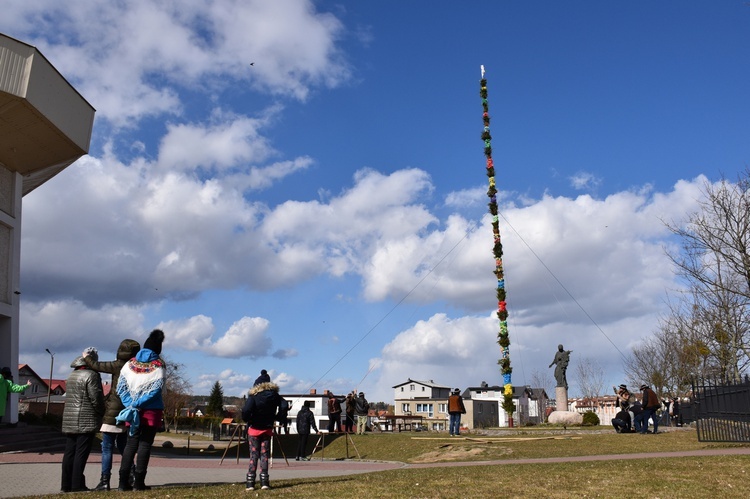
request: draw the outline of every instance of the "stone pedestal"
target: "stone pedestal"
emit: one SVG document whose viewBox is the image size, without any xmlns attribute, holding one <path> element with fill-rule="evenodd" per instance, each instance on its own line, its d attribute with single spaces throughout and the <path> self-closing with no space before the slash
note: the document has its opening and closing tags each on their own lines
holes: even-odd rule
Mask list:
<svg viewBox="0 0 750 499">
<path fill-rule="evenodd" d="M 567 387 L 557 386 L 555 390 L 556 402 L 556 411 L 568 411 L 568 400 Z"/>
<path fill-rule="evenodd" d="M 573 411 L 568 411 L 568 405 L 567 388 L 558 386 L 555 390 L 556 402 L 556 410 L 549 415 L 548 419 L 548 423 L 552 424 L 573 425 L 581 425 L 583 418 L 581 414 Z"/>
</svg>

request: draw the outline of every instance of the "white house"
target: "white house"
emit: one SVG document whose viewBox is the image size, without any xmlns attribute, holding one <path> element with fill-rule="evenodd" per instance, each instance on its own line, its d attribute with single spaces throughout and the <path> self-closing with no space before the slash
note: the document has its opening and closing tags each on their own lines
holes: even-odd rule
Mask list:
<svg viewBox="0 0 750 499">
<path fill-rule="evenodd" d="M 426 426 L 429 430 L 446 430 L 448 425 L 447 403 L 451 388 L 448 386 L 436 384 L 433 380 L 425 381 L 412 380 L 410 377 L 406 382 L 393 386 L 394 392 L 394 416 L 421 417 L 422 426 Z"/>
<path fill-rule="evenodd" d="M 466 416 L 462 419 L 462 426 L 469 429 L 495 427 L 508 427 L 510 423 L 508 415 L 502 407 L 504 399 L 504 388 L 498 385 L 490 386 L 483 381 L 478 387 L 469 387 L 462 394 L 467 412 Z M 538 410 L 538 403 L 529 404 L 535 392 L 527 386 L 513 386 L 513 400 L 517 409 L 513 415 L 513 423 L 515 427 L 533 422 L 530 407 L 535 406 L 533 410 L 536 417 Z"/>
<path fill-rule="evenodd" d="M 296 416 L 302 407 L 304 402 L 308 402 L 309 407 L 314 416 L 316 424 L 319 430 L 327 430 L 329 420 L 328 415 L 328 390 L 324 390 L 323 394 L 318 394 L 316 389 L 311 389 L 309 394 L 281 394 L 283 398 L 289 402 L 290 408 L 288 415 L 289 419 L 289 434 L 296 434 Z M 342 410 L 345 406 L 342 402 Z M 342 426 L 343 424 L 343 414 L 342 416 Z"/>
</svg>

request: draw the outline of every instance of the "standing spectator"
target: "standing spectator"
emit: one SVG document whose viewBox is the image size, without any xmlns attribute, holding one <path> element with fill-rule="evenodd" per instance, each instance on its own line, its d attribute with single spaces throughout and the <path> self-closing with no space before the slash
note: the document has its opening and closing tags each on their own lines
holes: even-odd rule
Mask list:
<svg viewBox="0 0 750 499">
<path fill-rule="evenodd" d="M 672 399 L 666 398 L 662 400 L 663 409 L 661 425 L 662 424 L 667 427 L 671 426 L 670 421 Z"/>
<path fill-rule="evenodd" d="M 72 372 L 66 380 L 66 401 L 63 414 L 62 431 L 67 439 L 62 462 L 61 492 L 69 492 L 88 491 L 85 482 L 84 471 L 96 433 L 100 427 L 105 410 L 105 405 L 100 375 L 88 367 L 84 361 L 82 356 L 89 356 L 95 360 L 99 359 L 96 348 L 89 347 L 71 363 Z"/>
<path fill-rule="evenodd" d="M 266 369 L 262 369 L 259 376 L 255 379 L 254 386 L 263 383 L 267 383 L 271 381 L 270 376 L 267 371 Z"/>
<path fill-rule="evenodd" d="M 261 489 L 270 489 L 270 483 L 268 471 L 270 454 L 270 445 L 275 421 L 284 416 L 288 410 L 288 403 L 279 394 L 279 388 L 276 384 L 269 382 L 263 382 L 252 387 L 249 392 L 247 400 L 242 410 L 242 418 L 248 425 L 248 442 L 250 450 L 250 462 L 246 478 L 246 490 L 253 490 L 256 482 L 256 475 L 259 459 L 261 471 L 260 476 Z"/>
<path fill-rule="evenodd" d="M 354 433 L 355 406 L 356 404 L 355 400 L 355 396 L 354 392 L 350 392 L 347 396 L 345 402 L 345 414 L 344 431 L 347 433 Z"/>
<path fill-rule="evenodd" d="M 649 432 L 648 427 L 650 418 L 653 422 L 653 432 L 654 434 L 658 433 L 658 419 L 656 412 L 661 406 L 657 395 L 648 385 L 644 384 L 640 388 L 642 395 L 643 417 L 643 425 L 640 433 L 644 434 Z"/>
<path fill-rule="evenodd" d="M 303 406 L 297 414 L 296 419 L 296 427 L 298 435 L 298 443 L 296 460 L 310 460 L 306 456 L 308 438 L 311 430 L 318 434 L 318 429 L 316 425 L 314 416 L 312 412 L 309 408 L 309 401 L 304 401 Z"/>
<path fill-rule="evenodd" d="M 675 397 L 673 400 L 672 410 L 672 414 L 673 424 L 675 426 L 682 427 L 682 421 L 681 417 L 680 410 L 679 398 Z"/>
<path fill-rule="evenodd" d="M 461 415 L 467 413 L 460 393 L 460 388 L 455 388 L 448 399 L 449 427 L 449 432 L 450 436 L 459 436 L 460 432 L 460 427 Z"/>
<path fill-rule="evenodd" d="M 162 330 L 155 329 L 149 335 L 140 351 L 122 367 L 118 383 L 117 390 L 123 404 L 124 408 L 116 418 L 116 422 L 129 424 L 128 436 L 119 471 L 119 491 L 149 490 L 145 483 L 145 478 L 156 433 L 162 429 L 164 405 L 162 395 L 166 374 L 165 363 L 160 357 L 165 336 Z M 136 454 L 134 477 L 132 486 L 129 480 Z"/>
<path fill-rule="evenodd" d="M 23 393 L 31 384 L 31 380 L 28 381 L 26 385 L 18 385 L 13 382 L 12 374 L 10 368 L 4 366 L 0 371 L 2 375 L 2 379 L 0 379 L 0 424 L 1 422 L 6 410 L 7 400 L 10 393 Z"/>
<path fill-rule="evenodd" d="M 341 431 L 341 412 L 342 414 L 341 400 L 336 397 L 333 393 L 329 391 L 328 394 L 328 413 L 329 417 L 328 428 L 328 432 Z"/>
<path fill-rule="evenodd" d="M 629 413 L 626 409 L 622 408 L 611 421 L 612 424 L 615 429 L 616 433 L 631 433 L 632 431 L 631 417 Z"/>
<path fill-rule="evenodd" d="M 631 418 L 635 432 L 639 433 L 643 433 L 642 430 L 644 424 L 643 420 L 644 416 L 643 408 L 640 402 L 636 401 L 629 407 Z"/>
<path fill-rule="evenodd" d="M 110 490 L 110 484 L 113 455 L 115 448 L 122 456 L 127 440 L 126 429 L 122 426 L 117 426 L 116 418 L 124 407 L 116 388 L 118 384 L 121 370 L 124 364 L 136 355 L 140 349 L 140 345 L 137 341 L 130 339 L 124 339 L 118 347 L 115 361 L 100 362 L 88 355 L 84 355 L 83 359 L 88 367 L 98 372 L 108 373 L 112 375 L 110 392 L 105 399 L 106 410 L 100 430 L 101 434 L 101 480 L 94 490 Z"/>
<path fill-rule="evenodd" d="M 359 392 L 358 396 L 355 401 L 355 412 L 357 416 L 357 434 L 364 435 L 366 431 L 368 415 L 369 411 L 369 404 L 365 397 L 364 392 Z"/>
<path fill-rule="evenodd" d="M 281 428 L 282 428 L 285 435 L 289 435 L 289 424 L 288 411 L 290 411 L 292 407 L 292 403 L 288 403 L 287 412 L 280 413 L 278 421 Z"/>
</svg>

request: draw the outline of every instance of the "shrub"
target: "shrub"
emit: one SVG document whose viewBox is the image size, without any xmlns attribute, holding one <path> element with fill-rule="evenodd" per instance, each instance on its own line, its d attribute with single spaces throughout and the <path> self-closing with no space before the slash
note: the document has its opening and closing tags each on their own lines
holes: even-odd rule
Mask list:
<svg viewBox="0 0 750 499">
<path fill-rule="evenodd" d="M 582 425 L 587 426 L 596 426 L 600 424 L 600 420 L 597 414 L 591 411 L 590 411 L 583 414 Z"/>
</svg>

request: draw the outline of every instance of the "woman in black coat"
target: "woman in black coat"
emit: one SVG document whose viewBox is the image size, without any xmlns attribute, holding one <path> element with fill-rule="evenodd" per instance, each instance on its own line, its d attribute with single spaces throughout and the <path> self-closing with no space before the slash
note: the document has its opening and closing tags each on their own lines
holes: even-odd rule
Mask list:
<svg viewBox="0 0 750 499">
<path fill-rule="evenodd" d="M 296 419 L 296 425 L 298 436 L 297 461 L 301 460 L 310 460 L 306 456 L 307 445 L 308 439 L 311 429 L 317 433 L 318 431 L 313 413 L 309 410 L 309 402 L 305 400 L 303 406 L 297 414 Z"/>
<path fill-rule="evenodd" d="M 260 480 L 262 489 L 270 489 L 269 476 L 268 472 L 270 453 L 270 443 L 273 436 L 275 422 L 284 418 L 288 410 L 288 402 L 280 396 L 278 386 L 271 382 L 263 382 L 252 387 L 249 392 L 247 400 L 242 411 L 243 420 L 248 424 L 248 441 L 250 449 L 250 463 L 246 478 L 246 490 L 253 490 L 255 486 L 257 468 L 259 460 L 261 469 Z"/>
</svg>

